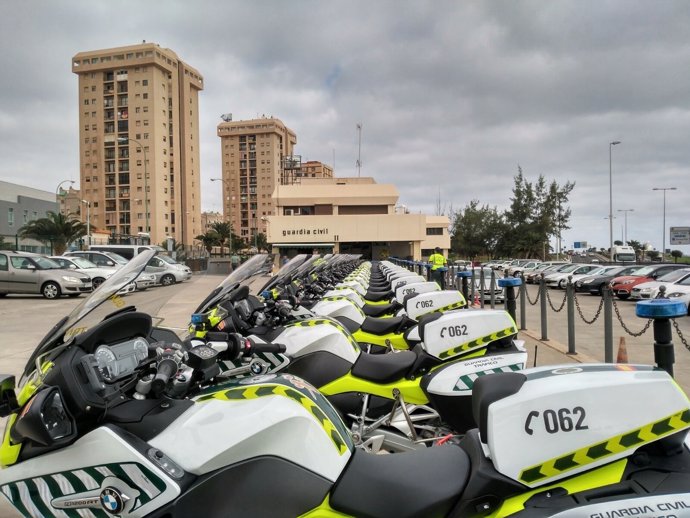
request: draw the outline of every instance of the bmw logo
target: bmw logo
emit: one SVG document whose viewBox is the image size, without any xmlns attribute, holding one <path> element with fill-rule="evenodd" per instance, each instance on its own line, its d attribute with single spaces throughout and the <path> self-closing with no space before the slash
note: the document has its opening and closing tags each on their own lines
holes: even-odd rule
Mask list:
<svg viewBox="0 0 690 518">
<path fill-rule="evenodd" d="M 103 489 L 100 494 L 100 502 L 105 511 L 114 515 L 121 513 L 124 508 L 124 501 L 121 493 L 115 488 L 110 486 Z"/>
</svg>

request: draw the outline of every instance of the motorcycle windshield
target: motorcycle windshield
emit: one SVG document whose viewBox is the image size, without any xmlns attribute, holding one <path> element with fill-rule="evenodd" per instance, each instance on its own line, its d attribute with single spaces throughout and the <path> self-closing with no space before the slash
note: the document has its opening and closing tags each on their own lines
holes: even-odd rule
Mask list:
<svg viewBox="0 0 690 518">
<path fill-rule="evenodd" d="M 240 285 L 248 285 L 251 293 L 265 283 L 265 277 L 271 274 L 273 267 L 273 255 L 267 254 L 256 254 L 243 263 L 225 278 L 206 298 L 198 307 L 194 313 L 203 313 L 215 306 Z"/>
<path fill-rule="evenodd" d="M 125 296 L 123 292 L 131 285 L 144 270 L 150 260 L 157 252 L 153 250 L 148 250 L 138 255 L 121 268 L 117 270 L 75 308 L 69 315 L 58 322 L 41 341 L 27 363 L 23 374 L 28 375 L 34 368 L 36 359 L 40 356 L 45 355 L 57 347 L 72 340 L 75 336 L 86 331 L 112 313 L 123 310 L 134 305 L 134 301 L 128 298 L 134 294 Z M 137 309 L 144 309 L 140 306 L 146 306 L 146 311 L 155 315 L 165 301 L 160 299 L 144 305 L 143 300 L 136 301 Z"/>
<path fill-rule="evenodd" d="M 269 280 L 259 291 L 260 292 L 271 289 L 276 286 L 281 285 L 311 256 L 304 254 L 298 254 L 285 264 L 281 268 L 278 273 Z"/>
</svg>

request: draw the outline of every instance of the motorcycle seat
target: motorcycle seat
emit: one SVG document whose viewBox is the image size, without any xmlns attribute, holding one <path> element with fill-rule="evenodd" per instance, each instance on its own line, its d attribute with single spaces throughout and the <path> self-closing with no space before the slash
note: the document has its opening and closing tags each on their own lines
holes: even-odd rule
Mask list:
<svg viewBox="0 0 690 518">
<path fill-rule="evenodd" d="M 395 295 L 390 289 L 386 291 L 367 291 L 364 297 L 366 301 L 367 300 L 373 302 L 377 302 L 390 299 Z"/>
<path fill-rule="evenodd" d="M 376 455 L 357 449 L 331 494 L 330 505 L 334 510 L 353 516 L 373 518 L 447 516 L 465 488 L 470 474 L 470 459 L 465 451 L 454 445 L 445 445 L 389 455 Z"/>
<path fill-rule="evenodd" d="M 398 309 L 398 304 L 394 303 L 389 304 L 375 305 L 365 305 L 361 308 L 363 312 L 366 316 L 377 317 L 390 313 L 392 313 Z"/>
<path fill-rule="evenodd" d="M 352 368 L 352 375 L 359 378 L 378 383 L 391 383 L 403 377 L 407 373 L 417 360 L 417 355 L 411 351 L 401 351 L 396 353 L 382 354 L 360 354 Z"/>
<path fill-rule="evenodd" d="M 376 335 L 383 335 L 397 332 L 400 328 L 406 318 L 405 316 L 401 316 L 388 318 L 379 318 L 367 316 L 361 325 L 361 330 L 368 333 Z"/>
</svg>

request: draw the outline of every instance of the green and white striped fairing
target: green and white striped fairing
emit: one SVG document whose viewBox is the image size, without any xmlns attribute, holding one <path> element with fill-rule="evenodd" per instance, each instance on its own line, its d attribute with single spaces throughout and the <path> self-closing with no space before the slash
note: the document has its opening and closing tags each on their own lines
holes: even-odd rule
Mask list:
<svg viewBox="0 0 690 518">
<path fill-rule="evenodd" d="M 51 504 L 58 498 L 78 495 L 95 490 L 102 489 L 104 481 L 109 478 L 117 479 L 139 492 L 130 512 L 135 510 L 148 503 L 163 493 L 166 488 L 165 482 L 146 467 L 136 462 L 98 465 L 75 470 L 64 471 L 8 483 L 0 486 L 0 491 L 22 515 L 37 518 L 79 517 L 84 518 L 106 518 L 112 516 L 102 508 L 95 507 L 76 509 L 78 508 L 57 509 Z"/>
</svg>

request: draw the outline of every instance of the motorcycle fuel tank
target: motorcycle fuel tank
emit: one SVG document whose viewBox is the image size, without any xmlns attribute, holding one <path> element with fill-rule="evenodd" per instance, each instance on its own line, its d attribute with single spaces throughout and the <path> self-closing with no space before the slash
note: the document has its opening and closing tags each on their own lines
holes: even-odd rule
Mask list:
<svg viewBox="0 0 690 518">
<path fill-rule="evenodd" d="M 403 286 L 399 288 L 395 291 L 395 297 L 398 303 L 402 304 L 404 300 L 405 296 L 412 294 L 417 294 L 430 292 L 435 291 L 440 291 L 439 285 L 435 282 L 422 282 L 420 283 L 411 283 Z"/>
<path fill-rule="evenodd" d="M 406 300 L 405 305 L 406 313 L 410 319 L 418 320 L 422 316 L 430 313 L 439 312 L 445 312 L 459 309 L 466 306 L 466 302 L 461 293 L 456 290 L 444 290 L 442 291 L 433 291 L 419 294 Z"/>
</svg>

